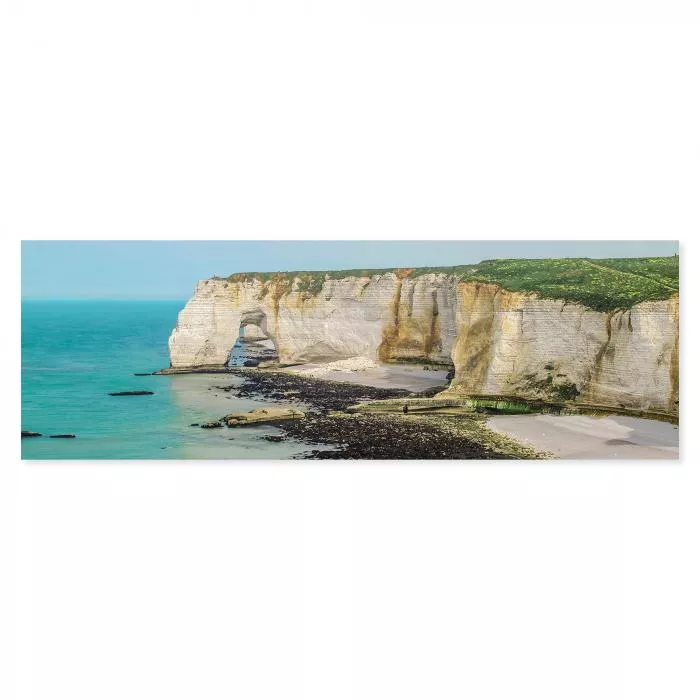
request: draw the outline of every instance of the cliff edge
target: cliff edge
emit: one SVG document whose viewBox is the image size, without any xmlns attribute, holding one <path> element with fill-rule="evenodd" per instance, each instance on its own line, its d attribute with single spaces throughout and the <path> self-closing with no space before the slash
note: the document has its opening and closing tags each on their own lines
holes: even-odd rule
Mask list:
<svg viewBox="0 0 700 700">
<path fill-rule="evenodd" d="M 282 364 L 321 362 L 363 356 L 386 362 L 415 362 L 454 365 L 455 374 L 448 391 L 454 393 L 516 396 L 678 414 L 678 348 L 679 330 L 678 257 L 674 258 L 529 260 L 486 261 L 477 265 L 427 269 L 236 274 L 230 277 L 202 280 L 181 313 L 168 343 L 172 369 L 224 368 L 243 325 L 254 325 L 274 342 Z"/>
</svg>

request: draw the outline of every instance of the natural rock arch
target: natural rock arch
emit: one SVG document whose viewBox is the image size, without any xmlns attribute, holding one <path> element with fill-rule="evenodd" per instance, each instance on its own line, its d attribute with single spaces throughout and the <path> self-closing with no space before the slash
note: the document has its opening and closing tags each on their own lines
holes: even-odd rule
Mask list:
<svg viewBox="0 0 700 700">
<path fill-rule="evenodd" d="M 253 326 L 259 328 L 265 336 L 269 338 L 267 314 L 263 309 L 253 309 L 255 310 L 242 311 L 240 315 L 240 323 L 239 327 Z"/>
<path fill-rule="evenodd" d="M 278 352 L 278 348 L 276 338 L 268 332 L 268 318 L 265 310 L 259 308 L 242 311 L 240 313 L 240 317 L 236 334 L 231 340 L 229 353 L 226 361 L 226 365 L 230 363 L 236 346 L 240 338 L 241 333 L 241 329 L 251 326 L 259 330 L 262 334 L 263 338 L 272 342 L 276 353 Z"/>
<path fill-rule="evenodd" d="M 266 307 L 264 303 L 255 298 L 245 299 L 243 294 L 235 294 L 225 285 L 211 283 L 206 280 L 198 284 L 195 295 L 178 315 L 178 322 L 169 339 L 171 367 L 175 369 L 194 367 L 214 369 L 227 367 L 234 347 L 239 338 L 241 326 L 251 324 L 257 326 L 273 343 L 275 351 L 279 352 L 274 310 Z"/>
</svg>

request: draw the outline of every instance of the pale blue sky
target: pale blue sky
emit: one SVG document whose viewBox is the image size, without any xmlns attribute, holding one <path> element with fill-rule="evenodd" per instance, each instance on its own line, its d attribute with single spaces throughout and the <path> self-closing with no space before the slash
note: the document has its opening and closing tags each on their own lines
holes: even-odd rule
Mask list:
<svg viewBox="0 0 700 700">
<path fill-rule="evenodd" d="M 673 241 L 314 241 L 22 241 L 22 297 L 28 299 L 187 299 L 197 281 L 215 275 L 226 276 L 235 272 L 431 266 L 468 264 L 495 258 L 603 257 L 635 257 L 671 255 L 678 252 L 678 243 Z"/>
</svg>

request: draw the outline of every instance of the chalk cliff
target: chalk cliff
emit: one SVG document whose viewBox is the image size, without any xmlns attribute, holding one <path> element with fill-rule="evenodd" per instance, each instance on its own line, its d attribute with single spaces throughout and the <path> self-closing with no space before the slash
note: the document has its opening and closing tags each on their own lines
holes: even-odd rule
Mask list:
<svg viewBox="0 0 700 700">
<path fill-rule="evenodd" d="M 542 298 L 532 293 L 510 292 L 495 284 L 461 281 L 454 275 L 435 272 L 414 277 L 397 272 L 334 279 L 329 275 L 314 288 L 302 277 L 278 275 L 265 280 L 254 276 L 233 280 L 216 278 L 199 282 L 192 298 L 181 312 L 169 341 L 171 368 L 212 368 L 225 366 L 242 324 L 254 324 L 275 342 L 282 364 L 335 360 L 363 355 L 384 362 L 411 361 L 454 364 L 455 374 L 448 391 L 454 393 L 509 395 L 678 413 L 678 296 L 636 304 L 629 309 L 601 312 L 577 303 Z"/>
</svg>

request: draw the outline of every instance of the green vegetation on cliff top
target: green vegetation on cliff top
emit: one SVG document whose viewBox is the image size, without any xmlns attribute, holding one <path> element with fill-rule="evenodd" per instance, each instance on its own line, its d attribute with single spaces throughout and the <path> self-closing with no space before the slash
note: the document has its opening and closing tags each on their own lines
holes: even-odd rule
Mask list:
<svg viewBox="0 0 700 700">
<path fill-rule="evenodd" d="M 226 278 L 230 281 L 242 281 L 255 278 L 265 281 L 277 280 L 290 284 L 295 277 L 300 278 L 300 290 L 314 294 L 320 292 L 325 278 L 368 277 L 394 272 L 402 277 L 414 278 L 430 273 L 452 275 L 465 282 L 494 283 L 510 291 L 535 293 L 542 297 L 580 303 L 600 311 L 628 308 L 643 301 L 668 299 L 679 291 L 679 257 L 673 257 L 601 259 L 579 258 L 544 259 L 509 259 L 487 260 L 477 264 L 446 267 L 423 267 L 404 269 L 366 269 L 253 273 L 238 273 Z"/>
</svg>

